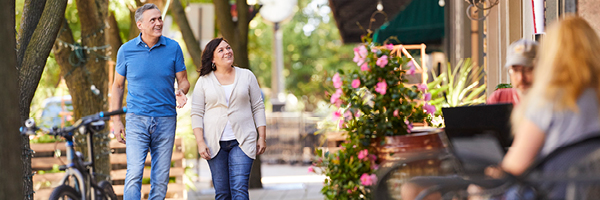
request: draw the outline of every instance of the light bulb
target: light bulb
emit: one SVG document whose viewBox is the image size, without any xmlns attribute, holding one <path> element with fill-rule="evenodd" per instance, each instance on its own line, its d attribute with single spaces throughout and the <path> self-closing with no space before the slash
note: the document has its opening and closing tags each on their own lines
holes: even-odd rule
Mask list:
<svg viewBox="0 0 600 200">
<path fill-rule="evenodd" d="M 438 4 L 439 4 L 440 7 L 444 7 L 445 5 L 445 1 L 443 0 L 439 0 Z"/>
</svg>

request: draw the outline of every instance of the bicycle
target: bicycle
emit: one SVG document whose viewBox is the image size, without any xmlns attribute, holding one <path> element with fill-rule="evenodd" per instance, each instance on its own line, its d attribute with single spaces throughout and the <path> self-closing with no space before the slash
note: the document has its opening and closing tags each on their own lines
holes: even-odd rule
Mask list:
<svg viewBox="0 0 600 200">
<path fill-rule="evenodd" d="M 50 135 L 63 137 L 66 141 L 66 146 L 67 164 L 59 167 L 60 171 L 65 171 L 65 175 L 60 182 L 60 185 L 53 190 L 50 196 L 50 200 L 66 199 L 77 200 L 102 200 L 106 199 L 111 200 L 116 200 L 117 197 L 110 182 L 104 180 L 97 183 L 94 177 L 94 161 L 93 163 L 94 154 L 92 146 L 93 142 L 93 138 L 90 133 L 94 134 L 104 129 L 106 125 L 105 121 L 109 120 L 111 115 L 119 115 L 125 113 L 127 109 L 123 109 L 110 112 L 101 112 L 83 117 L 76 122 L 71 126 L 62 128 L 54 127 L 49 130 L 42 127 L 37 127 L 33 119 L 26 120 L 25 125 L 20 131 L 22 135 L 35 135 L 37 131 Z M 88 151 L 88 157 L 90 161 L 84 161 L 82 153 L 74 150 L 73 138 L 75 130 L 86 136 Z"/>
</svg>

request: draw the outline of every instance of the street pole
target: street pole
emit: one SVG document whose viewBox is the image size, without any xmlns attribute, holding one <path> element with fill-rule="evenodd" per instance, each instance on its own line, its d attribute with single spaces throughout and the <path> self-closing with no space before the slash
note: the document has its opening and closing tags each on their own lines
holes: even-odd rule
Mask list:
<svg viewBox="0 0 600 200">
<path fill-rule="evenodd" d="M 284 92 L 285 88 L 285 82 L 283 74 L 283 64 L 284 66 L 283 57 L 283 43 L 282 39 L 284 34 L 280 28 L 280 23 L 275 21 L 274 25 L 273 50 L 272 79 L 271 104 L 272 104 L 273 112 L 280 112 L 284 111 L 285 101 L 285 96 Z"/>
</svg>

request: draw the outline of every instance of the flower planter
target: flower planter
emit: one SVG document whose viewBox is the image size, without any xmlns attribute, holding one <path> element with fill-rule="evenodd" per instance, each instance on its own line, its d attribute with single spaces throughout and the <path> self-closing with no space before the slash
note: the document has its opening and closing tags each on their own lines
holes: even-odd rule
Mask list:
<svg viewBox="0 0 600 200">
<path fill-rule="evenodd" d="M 409 179 L 416 176 L 436 176 L 449 174 L 449 169 L 437 155 L 444 154 L 446 146 L 440 136 L 444 133 L 442 129 L 438 129 L 419 132 L 413 130 L 413 134 L 400 136 L 386 136 L 383 144 L 379 143 L 373 144 L 377 152 L 378 161 L 381 167 L 376 171 L 380 180 L 375 197 L 375 198 L 392 199 L 401 199 L 400 187 Z"/>
<path fill-rule="evenodd" d="M 377 151 L 378 163 L 392 162 L 401 160 L 408 156 L 412 156 L 419 153 L 425 153 L 429 151 L 439 151 L 446 148 L 439 135 L 444 133 L 440 129 L 431 129 L 420 132 L 414 131 L 411 135 L 391 136 L 386 136 L 382 145 L 380 141 L 376 141 L 371 144 Z"/>
</svg>

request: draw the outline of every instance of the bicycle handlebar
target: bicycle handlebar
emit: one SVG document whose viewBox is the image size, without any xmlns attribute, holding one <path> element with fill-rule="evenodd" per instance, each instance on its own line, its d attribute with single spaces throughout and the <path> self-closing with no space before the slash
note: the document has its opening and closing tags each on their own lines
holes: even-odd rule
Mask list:
<svg viewBox="0 0 600 200">
<path fill-rule="evenodd" d="M 126 113 L 127 111 L 126 107 L 122 107 L 124 108 L 117 110 L 104 113 L 105 112 L 100 112 L 99 111 L 98 116 L 103 117 L 109 117 L 114 115 L 118 115 Z"/>
<path fill-rule="evenodd" d="M 106 121 L 110 119 L 109 117 L 114 115 L 118 115 L 126 113 L 126 108 L 124 107 L 118 110 L 107 112 L 101 112 L 83 117 L 76 122 L 71 126 L 66 127 L 62 128 L 54 127 L 50 130 L 42 127 L 37 127 L 35 121 L 31 118 L 25 121 L 25 127 L 20 127 L 20 131 L 22 135 L 35 135 L 38 130 L 40 130 L 45 133 L 51 135 L 60 136 L 71 135 L 73 131 L 83 126 L 87 126 L 95 122 L 100 121 Z"/>
</svg>

